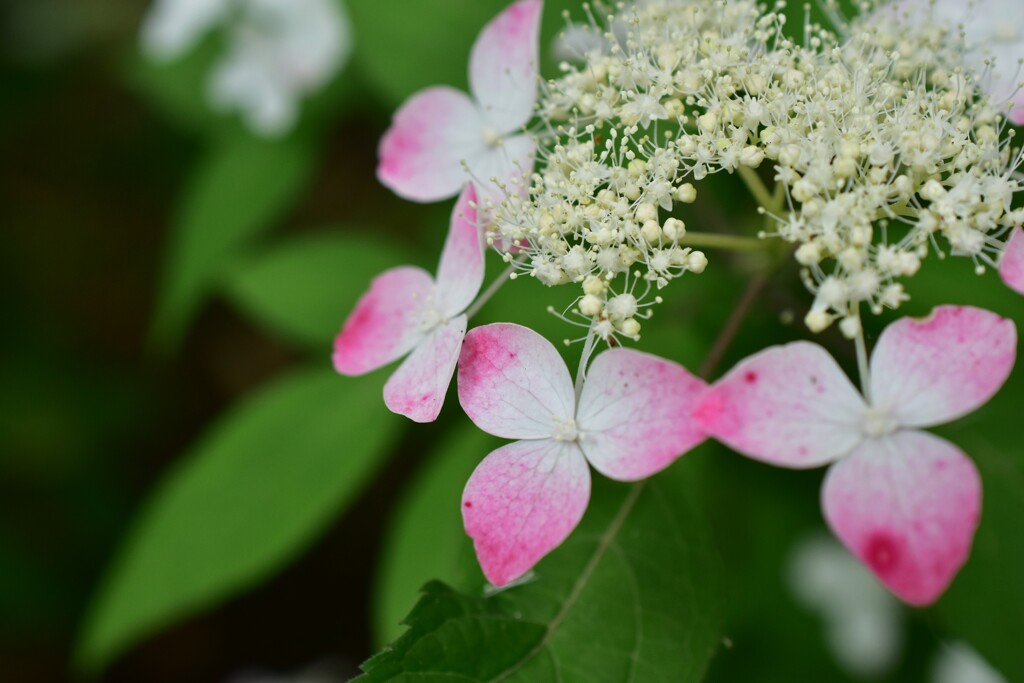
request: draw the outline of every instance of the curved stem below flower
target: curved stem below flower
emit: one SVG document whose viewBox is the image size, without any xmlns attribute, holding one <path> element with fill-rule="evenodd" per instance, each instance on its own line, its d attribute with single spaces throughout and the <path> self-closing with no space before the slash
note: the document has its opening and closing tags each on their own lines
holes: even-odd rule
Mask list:
<svg viewBox="0 0 1024 683">
<path fill-rule="evenodd" d="M 508 266 L 476 299 L 465 312 L 467 319 L 472 318 L 497 292 L 511 277 L 518 263 L 525 259 L 525 255 L 520 255 L 512 262 Z"/>
</svg>

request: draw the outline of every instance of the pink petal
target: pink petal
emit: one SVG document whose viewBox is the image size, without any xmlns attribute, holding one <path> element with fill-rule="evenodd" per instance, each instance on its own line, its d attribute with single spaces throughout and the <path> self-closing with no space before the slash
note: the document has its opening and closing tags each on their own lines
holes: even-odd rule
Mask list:
<svg viewBox="0 0 1024 683">
<path fill-rule="evenodd" d="M 1007 379 L 1015 361 L 1016 349 L 1016 331 L 1013 323 L 993 313 L 978 308 L 959 306 L 943 306 L 935 309 L 929 318 L 922 320 L 903 318 L 890 325 L 880 336 L 871 360 L 872 398 L 877 408 L 888 409 L 902 426 L 922 427 L 945 423 L 974 410 L 991 398 Z"/>
<path fill-rule="evenodd" d="M 602 353 L 593 361 L 580 397 L 576 421 L 583 436 L 580 445 L 591 464 L 603 474 L 613 479 L 631 481 L 645 478 L 666 467 L 684 453 L 704 440 L 706 436 L 691 416 L 697 403 L 707 388 L 705 383 L 692 375 L 681 365 L 635 350 L 617 348 Z"/>
<path fill-rule="evenodd" d="M 399 195 L 410 200 L 425 202 L 440 200 L 456 195 L 470 178 L 460 163 L 487 151 L 484 135 L 485 125 L 475 104 L 463 93 L 444 85 L 423 90 L 413 96 L 396 112 L 391 126 L 380 141 L 377 175 L 380 181 Z"/>
<path fill-rule="evenodd" d="M 1014 99 L 1014 105 L 1009 114 L 1010 121 L 1017 126 L 1024 126 L 1024 92 L 1019 91 Z"/>
<path fill-rule="evenodd" d="M 908 429 L 881 439 L 868 440 L 849 456 L 829 469 L 822 492 L 822 501 L 825 517 L 838 538 L 892 591 L 904 601 L 914 605 L 928 605 L 943 593 L 968 557 L 980 514 L 981 485 L 979 476 L 972 462 L 953 443 L 924 432 Z"/>
<path fill-rule="evenodd" d="M 695 415 L 700 425 L 710 434 L 740 453 L 776 465 L 794 468 L 811 468 L 827 463 L 851 451 L 861 439 L 860 427 L 865 407 L 860 395 L 830 355 L 820 346 L 803 341 L 767 349 L 745 359 L 710 389 L 698 405 Z"/>
<path fill-rule="evenodd" d="M 404 266 L 386 271 L 374 279 L 369 290 L 359 301 L 334 342 L 333 362 L 337 372 L 347 375 L 359 375 L 388 364 L 410 351 L 425 336 L 419 325 L 420 314 L 426 301 L 432 296 L 433 282 L 430 276 L 420 268 Z"/>
<path fill-rule="evenodd" d="M 480 289 L 484 275 L 484 254 L 476 207 L 477 197 L 473 184 L 468 184 L 461 194 L 453 210 L 449 231 L 439 264 L 437 276 L 437 289 L 438 305 L 443 315 L 452 316 L 462 312 L 470 305 Z"/>
<path fill-rule="evenodd" d="M 1002 278 L 1007 285 L 1019 293 L 1024 294 L 1024 231 L 1020 228 L 1015 228 L 1004 249 L 1000 262 L 999 271 Z"/>
<path fill-rule="evenodd" d="M 390 377 L 384 388 L 384 402 L 391 411 L 405 416 L 416 422 L 424 423 L 435 421 L 440 412 L 452 378 L 466 332 L 467 320 L 465 316 L 459 316 L 443 326 L 436 329 L 418 344 L 409 356 Z"/>
<path fill-rule="evenodd" d="M 501 134 L 512 132 L 527 123 L 532 116 L 537 87 L 539 55 L 539 27 L 543 5 L 542 0 L 521 0 L 510 6 L 488 24 L 479 35 L 472 50 L 469 74 L 471 90 L 479 103 L 489 126 Z"/>
<path fill-rule="evenodd" d="M 459 361 L 458 390 L 460 403 L 471 420 L 484 431 L 505 438 L 545 438 L 553 436 L 559 424 L 568 422 L 574 417 L 575 399 L 573 384 L 565 364 L 555 348 L 539 334 L 519 325 L 501 323 L 474 328 L 467 334 Z"/>
<path fill-rule="evenodd" d="M 477 556 L 486 577 L 494 585 L 503 586 L 529 571 L 542 557 L 562 543 L 581 520 L 589 501 L 590 475 L 585 459 L 576 444 L 545 439 L 515 442 L 493 451 L 476 469 L 469 479 L 462 497 L 463 520 L 467 534 L 473 539 Z"/>
</svg>

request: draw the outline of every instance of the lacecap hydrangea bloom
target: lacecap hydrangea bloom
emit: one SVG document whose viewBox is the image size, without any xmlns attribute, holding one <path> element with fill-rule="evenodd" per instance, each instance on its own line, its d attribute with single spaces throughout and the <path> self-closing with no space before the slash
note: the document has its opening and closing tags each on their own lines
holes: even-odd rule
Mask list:
<svg viewBox="0 0 1024 683">
<path fill-rule="evenodd" d="M 218 27 L 225 30 L 228 43 L 227 52 L 220 57 L 208 79 L 208 91 L 211 104 L 222 110 L 239 112 L 250 129 L 260 135 L 277 136 L 287 133 L 297 121 L 302 99 L 320 90 L 347 63 L 352 43 L 350 25 L 340 0 L 155 0 L 145 19 L 142 32 L 142 49 L 151 58 L 164 61 L 178 58 L 190 51 L 202 38 Z"/>
<path fill-rule="evenodd" d="M 911 296 L 906 284 L 931 259 L 963 257 L 965 278 L 996 268 L 1010 286 L 1024 292 L 1024 211 L 1016 206 L 1022 156 L 1013 143 L 1019 99 L 994 85 L 1005 61 L 978 63 L 979 39 L 932 7 L 924 15 L 868 2 L 853 20 L 835 14 L 835 31 L 807 23 L 800 41 L 787 37 L 784 7 L 745 0 L 652 0 L 581 7 L 587 22 L 570 26 L 560 48 L 571 53 L 554 79 L 538 81 L 540 0 L 519 0 L 484 27 L 470 54 L 470 95 L 440 85 L 418 93 L 400 108 L 381 142 L 378 178 L 402 197 L 425 202 L 451 197 L 471 183 L 476 199 L 460 198 L 455 217 L 474 215 L 459 230 L 459 243 L 494 248 L 509 266 L 494 285 L 528 275 L 547 285 L 576 287 L 575 301 L 557 316 L 583 330 L 575 383 L 551 345 L 523 327 L 500 324 L 467 331 L 469 320 L 495 289 L 480 294 L 483 257 L 451 261 L 447 245 L 436 282 L 420 271 L 381 275 L 350 317 L 335 345 L 335 364 L 344 373 L 364 372 L 413 351 L 385 388 L 387 406 L 422 422 L 436 418 L 458 357 L 460 402 L 471 419 L 486 432 L 516 440 L 485 458 L 464 490 L 462 516 L 488 580 L 502 586 L 525 573 L 569 535 L 587 507 L 590 466 L 614 479 L 633 480 L 653 475 L 708 435 L 751 457 L 792 468 L 831 464 L 822 499 L 826 519 L 839 539 L 896 595 L 912 605 L 928 604 L 942 594 L 968 556 L 980 512 L 980 480 L 972 463 L 955 445 L 922 430 L 975 410 L 999 389 L 1014 364 L 1016 334 L 1011 322 L 972 307 L 940 307 L 929 321 L 900 320 L 886 328 L 869 362 L 861 315 L 899 308 Z M 811 296 L 804 322 L 814 334 L 835 325 L 856 347 L 863 391 L 858 392 L 823 347 L 804 342 L 758 352 L 709 389 L 677 364 L 620 347 L 639 340 L 666 286 L 710 267 L 705 249 L 740 245 L 794 257 Z M 681 218 L 709 176 L 723 173 L 739 176 L 758 205 L 760 231 L 748 238 L 693 229 Z M 444 295 L 451 277 L 461 282 L 457 306 Z"/>
</svg>

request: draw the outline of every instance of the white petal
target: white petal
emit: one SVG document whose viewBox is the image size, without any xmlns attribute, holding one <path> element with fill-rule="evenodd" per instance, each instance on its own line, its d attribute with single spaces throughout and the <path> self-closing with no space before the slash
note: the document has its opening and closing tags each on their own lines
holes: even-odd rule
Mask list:
<svg viewBox="0 0 1024 683">
<path fill-rule="evenodd" d="M 707 437 L 692 417 L 693 410 L 706 389 L 706 384 L 689 373 L 683 366 L 652 355 L 629 349 L 607 350 L 597 357 L 589 369 L 577 410 L 577 424 L 583 435 L 580 445 L 591 464 L 604 475 L 617 480 L 639 480 L 663 469 Z"/>
<path fill-rule="evenodd" d="M 407 100 L 394 116 L 392 123 L 380 142 L 377 175 L 382 183 L 404 198 L 424 202 L 432 202 L 456 195 L 470 179 L 462 165 L 463 161 L 474 160 L 495 152 L 487 148 L 484 136 L 485 125 L 476 106 L 466 94 L 448 87 L 440 86 L 420 91 Z"/>
<path fill-rule="evenodd" d="M 573 384 L 565 364 L 552 344 L 532 330 L 518 325 L 501 323 L 474 328 L 467 334 L 459 362 L 458 391 L 461 405 L 472 421 L 484 431 L 503 438 L 532 439 L 552 437 L 560 425 L 568 424 L 574 417 L 575 397 Z"/>
<path fill-rule="evenodd" d="M 805 342 L 769 348 L 746 359 L 710 388 L 695 412 L 697 419 L 712 436 L 744 455 L 784 467 L 805 468 L 820 466 L 848 453 L 860 442 L 864 403 L 856 389 L 829 354 L 820 346 Z"/>
<path fill-rule="evenodd" d="M 437 299 L 441 312 L 447 316 L 458 314 L 467 308 L 479 292 L 484 276 L 484 258 L 481 231 L 475 206 L 477 201 L 474 185 L 470 183 L 464 189 L 455 205 L 451 217 L 449 231 L 442 253 L 437 274 Z"/>
<path fill-rule="evenodd" d="M 465 316 L 459 316 L 444 326 L 438 328 L 420 342 L 389 379 L 384 388 L 384 402 L 391 411 L 405 416 L 417 422 L 423 423 L 435 421 L 442 408 L 456 365 L 466 330 L 467 321 Z"/>
<path fill-rule="evenodd" d="M 477 38 L 471 54 L 469 78 L 472 92 L 479 103 L 487 123 L 498 133 L 509 133 L 523 126 L 531 117 L 537 89 L 539 52 L 539 26 L 543 4 L 541 0 L 521 0 L 510 6 L 488 24 Z"/>
<path fill-rule="evenodd" d="M 590 492 L 590 472 L 582 453 L 575 444 L 544 439 L 515 442 L 495 450 L 480 463 L 466 485 L 462 500 L 463 519 L 467 534 L 473 538 L 477 556 L 486 577 L 495 586 L 506 585 L 531 569 L 542 557 L 562 543 L 580 521 L 588 504 Z"/>
</svg>

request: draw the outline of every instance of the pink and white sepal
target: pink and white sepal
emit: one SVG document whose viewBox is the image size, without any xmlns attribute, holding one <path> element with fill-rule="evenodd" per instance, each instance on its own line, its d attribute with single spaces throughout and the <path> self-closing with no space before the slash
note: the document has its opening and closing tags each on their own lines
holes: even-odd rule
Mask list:
<svg viewBox="0 0 1024 683">
<path fill-rule="evenodd" d="M 519 0 L 508 7 L 485 27 L 474 42 L 469 65 L 469 83 L 472 96 L 447 86 L 434 86 L 415 93 L 397 111 L 379 146 L 378 179 L 403 198 L 423 202 L 437 201 L 456 195 L 472 176 L 486 197 L 502 198 L 502 190 L 490 181 L 493 177 L 505 184 L 530 173 L 535 152 L 535 139 L 521 131 L 533 116 L 539 73 L 539 30 L 543 0 Z"/>
<path fill-rule="evenodd" d="M 999 264 L 1000 275 L 1006 284 L 1018 293 L 1024 294 L 1024 229 L 1017 227 L 1013 231 L 1004 248 Z"/>
<path fill-rule="evenodd" d="M 384 400 L 389 409 L 418 422 L 432 422 L 438 417 L 455 369 L 467 328 L 466 311 L 479 292 L 484 277 L 484 253 L 476 206 L 477 198 L 474 185 L 466 186 L 456 203 L 435 279 L 422 269 L 414 266 L 402 266 L 385 271 L 373 280 L 369 289 L 360 299 L 334 342 L 333 363 L 339 373 L 352 376 L 367 373 L 409 354 L 384 386 Z"/>
<path fill-rule="evenodd" d="M 462 497 L 464 527 L 472 540 L 485 577 L 496 586 L 506 586 L 529 571 L 540 559 L 563 542 L 581 520 L 589 501 L 591 483 L 588 463 L 610 479 L 636 481 L 660 471 L 706 438 L 688 417 L 707 386 L 678 364 L 634 350 L 616 348 L 601 353 L 592 362 L 578 398 L 569 371 L 554 346 L 534 331 L 514 324 L 493 324 L 473 329 L 466 338 L 459 363 L 458 390 L 460 403 L 472 421 L 485 432 L 516 441 L 492 451 L 472 473 Z"/>
<path fill-rule="evenodd" d="M 980 407 L 996 393 L 1012 371 L 1016 354 L 1015 324 L 991 312 L 971 307 L 942 306 L 924 320 L 901 318 L 882 332 L 871 359 L 868 384 L 870 401 L 864 399 L 824 348 L 805 341 L 769 348 L 742 361 L 708 391 L 695 412 L 698 423 L 712 436 L 746 456 L 786 468 L 810 468 L 832 463 L 822 489 L 822 504 L 826 520 L 840 541 L 898 597 L 911 605 L 929 605 L 943 593 L 967 559 L 981 512 L 981 480 L 971 460 L 955 444 L 921 430 L 954 420 Z"/>
</svg>

